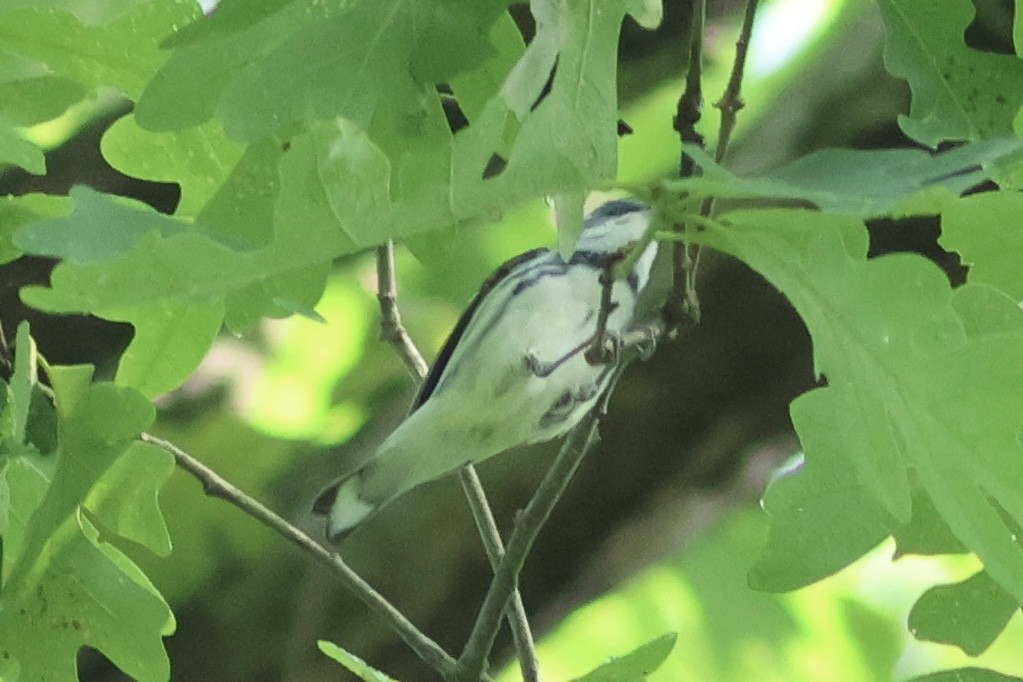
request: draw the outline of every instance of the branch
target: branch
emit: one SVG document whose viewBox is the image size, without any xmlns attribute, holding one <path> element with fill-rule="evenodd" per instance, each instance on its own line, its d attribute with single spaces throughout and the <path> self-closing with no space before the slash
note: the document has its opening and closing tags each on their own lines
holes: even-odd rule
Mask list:
<svg viewBox="0 0 1023 682">
<path fill-rule="evenodd" d="M 383 618 L 420 658 L 447 679 L 456 679 L 457 668 L 455 660 L 438 645 L 419 630 L 399 611 L 349 567 L 338 554 L 330 551 L 256 500 L 238 489 L 214 471 L 172 443 L 143 432 L 139 439 L 164 450 L 174 457 L 178 466 L 186 470 L 202 483 L 206 495 L 219 498 L 231 504 L 269 528 L 325 565 L 341 584 L 373 611 Z"/>
<path fill-rule="evenodd" d="M 686 144 L 695 144 L 703 148 L 705 141 L 703 136 L 695 129 L 701 118 L 703 101 L 702 86 L 702 41 L 704 29 L 706 9 L 706 0 L 692 0 L 693 10 L 690 27 L 689 54 L 685 88 L 678 102 L 676 114 L 673 120 L 673 128 L 680 136 L 680 149 L 679 176 L 685 178 L 695 174 L 695 163 L 684 151 Z"/>
<path fill-rule="evenodd" d="M 720 122 L 718 138 L 715 150 L 715 160 L 721 162 L 725 156 L 731 136 L 736 124 L 737 114 L 745 105 L 741 95 L 741 88 L 753 25 L 759 0 L 747 0 L 743 23 L 736 44 L 736 52 L 729 80 L 722 98 L 713 105 L 720 110 Z M 693 248 L 690 266 L 686 276 L 686 292 L 692 294 L 692 300 L 697 301 L 695 290 L 695 277 L 699 267 L 702 250 L 698 245 Z M 714 197 L 706 197 L 701 204 L 700 215 L 710 218 L 714 210 Z"/>
<path fill-rule="evenodd" d="M 591 365 L 607 364 L 612 361 L 613 357 L 606 346 L 606 334 L 608 318 L 615 306 L 612 300 L 613 288 L 616 278 L 614 270 L 616 259 L 611 259 L 604 266 L 599 276 L 599 282 L 601 286 L 601 300 L 596 325 L 596 329 L 591 342 L 584 355 L 587 362 Z"/>
<path fill-rule="evenodd" d="M 474 467 L 466 466 L 460 471 L 460 479 L 493 571 L 497 571 L 505 555 L 505 549 L 491 511 L 486 502 L 485 494 Z M 512 601 L 506 615 L 512 634 L 524 682 L 540 682 L 542 678 L 533 638 L 527 618 L 520 592 L 515 588 L 512 594 Z M 481 499 L 484 504 L 478 504 Z"/>
<path fill-rule="evenodd" d="M 378 299 L 381 311 L 381 338 L 392 344 L 419 384 L 424 380 L 428 372 L 428 366 L 401 322 L 398 306 L 394 265 L 393 242 L 388 241 L 377 249 Z M 505 550 L 498 529 L 481 483 L 471 463 L 460 469 L 459 475 L 469 506 L 491 565 L 496 568 Z M 507 616 L 525 682 L 539 682 L 541 678 L 534 643 L 521 597 L 516 588 Z"/>
<path fill-rule="evenodd" d="M 731 74 L 723 96 L 714 106 L 720 110 L 721 114 L 719 134 L 715 152 L 715 160 L 719 162 L 723 160 L 733 131 L 736 123 L 737 114 L 745 105 L 741 95 L 741 88 L 753 25 L 759 0 L 747 0 L 746 8 L 743 22 L 736 44 L 736 53 Z M 709 216 L 709 211 L 703 214 Z"/>
<path fill-rule="evenodd" d="M 720 125 L 715 151 L 715 161 L 722 162 L 736 124 L 737 114 L 745 105 L 741 95 L 741 89 L 752 31 L 759 0 L 747 0 L 743 22 L 736 44 L 736 52 L 727 86 L 721 98 L 713 105 L 720 110 Z M 695 283 L 701 255 L 701 247 L 679 242 L 674 245 L 674 280 L 672 301 L 682 303 L 669 304 L 668 312 L 676 323 L 684 318 L 699 322 L 700 310 Z M 702 137 L 695 133 L 695 125 L 699 119 L 699 110 L 692 117 L 693 134 L 683 135 L 679 125 L 684 102 L 694 101 L 701 95 L 699 82 L 701 75 L 701 41 L 696 32 L 702 34 L 706 0 L 694 0 L 693 33 L 690 44 L 690 59 L 685 90 L 679 101 L 679 112 L 674 123 L 683 144 L 697 138 L 702 147 Z M 695 166 L 683 150 L 679 176 L 688 177 L 696 172 Z M 708 219 L 714 212 L 714 197 L 708 197 L 701 202 L 700 215 Z M 687 225 L 679 223 L 678 230 L 684 232 Z"/>
<path fill-rule="evenodd" d="M 378 299 L 381 312 L 381 339 L 391 344 L 412 373 L 418 384 L 422 382 L 428 372 L 428 365 L 408 334 L 402 323 L 396 300 L 396 283 L 394 265 L 393 242 L 389 241 L 377 248 Z"/>
<path fill-rule="evenodd" d="M 458 663 L 461 679 L 476 679 L 482 674 L 499 628 L 502 614 L 516 588 L 517 578 L 535 539 L 583 458 L 597 441 L 598 415 L 594 410 L 570 431 L 555 460 L 530 502 L 519 515 L 505 551 Z"/>
<path fill-rule="evenodd" d="M 680 97 L 673 127 L 679 133 L 680 143 L 679 176 L 685 178 L 697 174 L 697 169 L 692 158 L 685 153 L 685 145 L 691 143 L 704 147 L 704 137 L 695 130 L 702 114 L 702 84 L 703 36 L 706 12 L 706 0 L 692 0 L 693 10 L 690 27 L 689 46 L 689 58 L 684 91 Z M 673 285 L 666 311 L 675 327 L 685 321 L 698 322 L 700 317 L 700 307 L 694 284 L 696 264 L 689 245 L 683 241 L 673 245 Z M 678 232 L 685 232 L 685 224 L 679 224 L 674 227 Z"/>
</svg>

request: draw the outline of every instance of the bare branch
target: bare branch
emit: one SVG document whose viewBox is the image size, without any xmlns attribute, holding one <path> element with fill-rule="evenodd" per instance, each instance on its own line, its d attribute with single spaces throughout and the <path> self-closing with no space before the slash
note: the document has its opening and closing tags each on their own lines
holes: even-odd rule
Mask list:
<svg viewBox="0 0 1023 682">
<path fill-rule="evenodd" d="M 754 20 L 759 0 L 747 0 L 743 23 L 736 44 L 736 53 L 731 74 L 723 96 L 714 106 L 721 111 L 721 120 L 714 158 L 719 162 L 723 160 L 737 119 L 737 114 L 745 105 L 741 95 L 741 88 Z M 704 216 L 709 216 L 711 212 L 706 212 Z"/>
<path fill-rule="evenodd" d="M 723 160 L 736 124 L 737 114 L 744 106 L 741 89 L 753 25 L 759 0 L 747 0 L 743 23 L 736 44 L 736 52 L 729 80 L 722 98 L 713 105 L 720 110 L 720 123 L 714 158 L 719 162 Z M 687 318 L 697 323 L 701 315 L 695 282 L 700 263 L 701 251 L 700 246 L 679 242 L 674 245 L 674 277 L 673 296 L 668 309 L 676 322 Z M 685 89 L 679 101 L 679 112 L 674 123 L 683 144 L 694 140 L 702 146 L 703 140 L 694 130 L 699 118 L 699 111 L 691 112 L 692 103 L 687 105 L 690 118 L 685 119 L 687 126 L 692 120 L 693 131 L 685 136 L 679 122 L 683 112 L 683 102 L 695 102 L 701 94 L 699 82 L 701 75 L 701 38 L 705 16 L 705 0 L 694 0 L 694 8 L 690 49 L 690 60 Z M 686 177 L 695 174 L 696 168 L 683 149 L 679 176 Z M 714 197 L 708 197 L 701 203 L 700 215 L 709 218 L 714 211 Z M 681 223 L 677 229 L 684 232 L 688 227 Z"/>
<path fill-rule="evenodd" d="M 206 494 L 226 501 L 269 528 L 325 565 L 341 584 L 386 621 L 420 658 L 447 679 L 458 679 L 456 663 L 441 647 L 419 630 L 400 612 L 350 568 L 339 555 L 329 550 L 253 498 L 244 493 L 211 469 L 172 443 L 144 432 L 140 437 L 142 441 L 161 448 L 173 456 L 177 464 L 199 480 Z"/>
<path fill-rule="evenodd" d="M 420 384 L 428 373 L 428 365 L 406 331 L 401 320 L 396 298 L 396 283 L 394 265 L 393 242 L 388 241 L 377 248 L 377 270 L 378 284 L 377 295 L 381 312 L 381 339 L 391 344 Z"/>
<path fill-rule="evenodd" d="M 698 172 L 694 161 L 685 151 L 685 144 L 704 146 L 704 137 L 695 129 L 701 117 L 703 100 L 702 85 L 703 36 L 706 12 L 706 0 L 692 0 L 693 11 L 691 19 L 689 41 L 689 57 L 684 91 L 680 97 L 673 127 L 679 133 L 680 143 L 679 175 L 684 178 L 693 176 Z M 681 240 L 673 245 L 673 269 L 674 275 L 672 291 L 666 310 L 674 327 L 685 321 L 698 322 L 700 317 L 700 306 L 693 282 L 695 278 L 695 260 L 689 244 Z M 685 224 L 674 226 L 678 232 L 685 232 Z"/>
<path fill-rule="evenodd" d="M 689 53 L 685 88 L 678 102 L 676 114 L 673 120 L 673 128 L 678 133 L 680 141 L 680 150 L 679 173 L 680 177 L 690 177 L 695 174 L 695 166 L 692 159 L 684 152 L 685 144 L 695 144 L 703 148 L 705 142 L 704 137 L 697 131 L 696 126 L 701 119 L 703 102 L 702 83 L 702 46 L 706 9 L 706 0 L 692 0 L 693 10 L 690 27 L 689 44 Z"/>
<path fill-rule="evenodd" d="M 528 505 L 517 517 L 515 527 L 509 539 L 504 556 L 499 565 L 459 661 L 459 669 L 464 679 L 474 679 L 482 673 L 500 625 L 502 614 L 516 588 L 517 578 L 534 541 L 585 455 L 596 444 L 598 419 L 594 410 L 569 432 L 554 462 Z"/>
<path fill-rule="evenodd" d="M 505 554 L 505 549 L 490 508 L 486 503 L 485 493 L 474 467 L 468 466 L 461 470 L 460 479 L 492 568 L 496 572 Z M 520 592 L 517 588 L 513 591 L 511 604 L 506 613 L 512 634 L 524 682 L 541 682 L 542 677 L 533 639 Z M 478 504 L 479 500 L 483 501 L 482 505 Z"/>
</svg>

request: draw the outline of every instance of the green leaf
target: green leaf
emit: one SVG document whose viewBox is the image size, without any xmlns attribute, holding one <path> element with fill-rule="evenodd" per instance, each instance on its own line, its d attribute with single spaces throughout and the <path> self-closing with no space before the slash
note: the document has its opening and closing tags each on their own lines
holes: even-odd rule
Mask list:
<svg viewBox="0 0 1023 682">
<path fill-rule="evenodd" d="M 946 0 L 938 13 L 930 0 L 882 0 L 878 3 L 886 29 L 885 64 L 889 72 L 908 81 L 912 92 L 909 116 L 900 116 L 899 125 L 909 137 L 932 148 L 946 140 L 977 140 L 1011 134 L 1013 118 L 1023 102 L 1023 62 L 1013 56 L 980 51 L 966 46 L 964 35 L 976 12 L 969 0 Z"/>
<path fill-rule="evenodd" d="M 5 608 L 0 614 L 0 657 L 15 660 L 20 667 L 20 680 L 76 679 L 76 657 L 81 646 L 91 646 L 99 650 L 125 673 L 142 682 L 168 680 L 170 674 L 167 656 L 161 639 L 174 630 L 174 620 L 169 608 L 152 586 L 122 553 L 99 540 L 96 530 L 79 514 L 73 514 L 64 521 L 47 540 L 39 559 L 28 571 L 4 586 L 3 597 Z"/>
<path fill-rule="evenodd" d="M 769 485 L 762 502 L 771 520 L 768 542 L 749 575 L 749 584 L 753 589 L 776 592 L 793 590 L 813 583 L 844 568 L 884 540 L 891 532 L 892 521 L 871 498 L 868 484 L 861 480 L 861 474 L 847 462 L 858 454 L 840 431 L 821 418 L 832 410 L 829 392 L 818 389 L 800 396 L 790 406 L 792 421 L 808 453 L 813 453 L 800 470 L 779 477 Z"/>
<path fill-rule="evenodd" d="M 229 10 L 225 19 L 219 9 L 211 18 L 199 17 L 193 24 L 185 26 L 178 36 L 168 41 L 168 45 L 175 48 L 169 59 L 153 77 L 138 100 L 135 115 L 140 127 L 157 132 L 183 129 L 201 124 L 211 119 L 219 108 L 226 89 L 249 66 L 263 61 L 288 38 L 304 27 L 325 21 L 334 11 L 319 3 L 287 2 L 282 9 L 276 0 L 257 11 L 248 4 L 244 12 Z M 242 19 L 240 15 L 250 12 L 251 19 Z"/>
<path fill-rule="evenodd" d="M 160 448 L 147 443 L 133 442 L 121 455 L 90 491 L 85 503 L 105 527 L 120 536 L 142 545 L 158 556 L 164 557 L 169 555 L 171 550 L 171 539 L 158 504 L 158 492 L 175 469 L 175 461 L 172 455 Z"/>
<path fill-rule="evenodd" d="M 45 497 L 33 515 L 30 532 L 26 537 L 25 549 L 10 581 L 23 577 L 31 570 L 49 539 L 85 499 L 89 491 L 135 437 L 153 422 L 155 415 L 154 407 L 137 392 L 105 383 L 82 387 L 79 382 L 85 376 L 79 369 L 52 367 L 49 373 L 57 399 L 57 409 L 60 420 L 60 454 L 58 467 Z"/>
<path fill-rule="evenodd" d="M 24 443 L 28 421 L 32 395 L 38 381 L 37 368 L 38 359 L 36 345 L 30 334 L 30 327 L 28 321 L 23 321 L 18 326 L 16 334 L 16 354 L 14 360 L 14 368 L 10 385 L 13 421 L 12 430 L 12 440 L 19 444 Z"/>
<path fill-rule="evenodd" d="M 953 299 L 972 305 L 999 292 L 967 285 L 953 293 L 945 276 L 934 266 L 918 256 L 899 254 L 868 260 L 850 254 L 843 245 L 844 223 L 836 218 L 798 211 L 763 211 L 726 214 L 723 227 L 705 231 L 706 242 L 737 256 L 766 277 L 789 298 L 805 322 L 813 339 L 815 366 L 827 381 L 808 416 L 809 429 L 832 429 L 842 435 L 843 462 L 866 488 L 864 501 L 879 505 L 895 522 L 906 523 L 911 516 L 910 468 L 956 537 L 981 558 L 992 577 L 1017 599 L 1023 599 L 1023 555 L 999 509 L 1018 524 L 1023 517 L 1023 469 L 1017 417 L 1023 410 L 1023 310 L 1007 321 L 1004 306 L 984 304 L 981 310 L 997 311 L 998 319 L 966 326 Z M 806 447 L 807 467 L 829 454 Z M 817 435 L 803 426 L 799 436 L 812 446 Z"/>
<path fill-rule="evenodd" d="M 942 232 L 939 243 L 946 248 L 958 252 L 969 267 L 969 281 L 987 283 L 1000 289 L 1017 301 L 1023 300 L 1023 278 L 1017 256 L 1023 248 L 1023 230 L 1019 230 L 1018 221 L 1023 209 L 1023 195 L 1013 192 L 989 192 L 966 197 L 950 206 L 941 215 Z"/>
<path fill-rule="evenodd" d="M 170 608 L 134 563 L 103 539 L 83 508 L 90 507 L 104 526 L 127 538 L 164 553 L 170 546 L 156 504 L 156 490 L 174 467 L 168 455 L 133 441 L 154 420 L 153 406 L 136 392 L 109 384 L 91 384 L 91 367 L 48 367 L 56 400 L 59 423 L 59 453 L 52 479 L 39 466 L 41 458 L 15 455 L 7 460 L 0 474 L 10 493 L 9 515 L 3 531 L 3 583 L 0 589 L 0 657 L 24 679 L 75 679 L 77 653 L 82 646 L 95 647 L 129 676 L 142 681 L 169 679 L 169 663 L 161 639 L 175 629 Z"/>
<path fill-rule="evenodd" d="M 220 125 L 208 124 L 188 130 L 153 133 L 139 127 L 134 116 L 130 114 L 116 121 L 104 134 L 101 143 L 102 153 L 111 165 L 127 175 L 153 181 L 178 183 L 181 187 L 181 199 L 175 214 L 181 216 L 194 217 L 220 189 L 242 155 L 241 147 L 227 138 Z M 146 149 L 146 154 L 140 154 L 139 149 Z"/>
<path fill-rule="evenodd" d="M 1023 153 L 1023 139 L 1002 138 L 966 144 L 949 151 L 936 154 L 914 149 L 870 150 L 828 149 L 813 152 L 759 177 L 739 178 L 720 166 L 706 152 L 690 145 L 686 151 L 704 171 L 705 176 L 665 182 L 666 186 L 675 191 L 684 191 L 690 196 L 712 196 L 730 198 L 773 198 L 809 201 L 825 211 L 862 217 L 897 216 L 937 213 L 959 195 L 997 174 L 997 162 Z"/>
<path fill-rule="evenodd" d="M 946 522 L 936 510 L 930 498 L 922 490 L 914 490 L 912 517 L 908 523 L 896 529 L 893 533 L 896 543 L 895 559 L 907 554 L 929 555 L 965 553 L 969 551 L 954 534 Z"/>
<path fill-rule="evenodd" d="M 567 261 L 575 250 L 576 244 L 583 231 L 584 217 L 584 205 L 586 197 L 586 193 L 582 191 L 561 192 L 553 198 L 558 234 L 558 249 L 562 257 Z"/>
<path fill-rule="evenodd" d="M 971 656 L 978 656 L 990 646 L 1020 606 L 1017 600 L 1010 595 L 983 570 L 964 581 L 954 584 L 937 586 L 929 589 L 914 605 L 909 617 L 909 629 L 918 639 L 955 645 Z"/>
<path fill-rule="evenodd" d="M 46 171 L 45 159 L 42 151 L 38 146 L 22 137 L 8 122 L 0 118 L 0 169 L 5 165 L 16 165 L 35 175 L 45 175 Z"/>
<path fill-rule="evenodd" d="M 974 667 L 966 667 L 953 670 L 941 671 L 913 678 L 912 682 L 1020 682 L 1023 678 L 1008 675 L 992 670 Z"/>
<path fill-rule="evenodd" d="M 72 187 L 70 195 L 75 204 L 74 212 L 68 216 L 39 221 L 22 227 L 14 236 L 14 245 L 26 253 L 59 258 L 86 266 L 111 260 L 131 250 L 151 233 L 167 237 L 187 231 L 185 223 L 165 217 L 141 202 L 115 199 L 85 186 Z"/>
<path fill-rule="evenodd" d="M 323 640 L 318 640 L 317 645 L 320 651 L 360 679 L 366 682 L 396 682 L 392 678 L 380 671 L 375 669 L 353 654 L 331 642 Z"/>
<path fill-rule="evenodd" d="M 364 128 L 407 129 L 416 135 L 446 133 L 434 86 L 488 57 L 487 30 L 504 8 L 503 0 L 454 5 L 429 2 L 408 3 L 403 0 L 353 3 L 342 11 L 297 3 L 248 26 L 236 24 L 237 30 L 194 41 L 185 49 L 178 51 L 140 100 L 138 115 L 145 127 L 179 124 L 162 120 L 158 111 L 165 108 L 171 96 L 187 88 L 191 97 L 195 81 L 219 71 L 212 87 L 199 94 L 203 117 L 218 109 L 231 136 L 252 141 L 311 118 L 322 120 L 344 117 Z M 385 132 L 381 137 L 396 137 L 394 132 Z"/>
<path fill-rule="evenodd" d="M 642 645 L 630 653 L 620 657 L 612 658 L 607 662 L 583 676 L 575 680 L 575 682 L 637 682 L 645 680 L 663 664 L 673 649 L 677 638 L 677 633 L 670 633 Z"/>
<path fill-rule="evenodd" d="M 37 73 L 25 78 L 20 78 L 3 68 L 16 57 L 0 53 L 0 117 L 17 126 L 29 126 L 58 117 L 69 107 L 83 98 L 87 93 L 79 83 L 68 78 Z"/>
<path fill-rule="evenodd" d="M 116 378 L 117 383 L 134 388 L 150 399 L 179 387 L 194 372 L 212 345 L 223 324 L 224 307 L 222 302 L 186 304 L 169 302 L 165 305 L 133 309 L 119 312 L 103 311 L 105 319 L 129 322 L 135 327 L 136 332 L 130 344 L 121 357 Z"/>
<path fill-rule="evenodd" d="M 537 35 L 513 68 L 513 53 L 521 51 L 499 1 L 455 10 L 440 3 L 405 4 L 394 0 L 384 3 L 359 2 L 343 13 L 293 4 L 249 22 L 230 20 L 184 41 L 141 99 L 135 114 L 140 126 L 157 130 L 179 129 L 206 121 L 219 112 L 230 129 L 250 139 L 279 133 L 281 183 L 274 228 L 281 235 L 307 224 L 321 235 L 308 251 L 330 258 L 383 241 L 452 225 L 478 222 L 527 198 L 585 186 L 594 178 L 610 178 L 615 171 L 617 102 L 613 87 L 618 33 L 626 9 L 649 25 L 659 20 L 659 2 L 632 2 L 615 9 L 584 2 L 568 11 L 536 2 Z M 451 138 L 433 84 L 458 73 L 475 74 L 494 90 L 476 94 L 466 109 L 476 115 L 470 126 Z M 496 178 L 482 180 L 493 151 L 508 150 L 509 164 Z M 554 53 L 558 55 L 558 72 L 542 106 L 532 108 L 550 76 Z M 384 59 L 364 64 L 357 48 L 368 40 Z M 438 52 L 423 42 L 442 29 L 450 49 Z M 321 87 L 321 81 L 341 72 L 352 88 Z M 488 46 L 486 27 L 493 25 L 500 47 Z M 209 222 L 210 230 L 243 222 L 227 220 Z M 287 122 L 302 119 L 305 132 L 294 132 Z M 342 52 L 337 51 L 340 35 L 351 35 Z"/>
<path fill-rule="evenodd" d="M 12 196 L 8 195 L 0 197 L 0 265 L 22 256 L 22 251 L 13 245 L 13 234 L 25 224 L 48 218 L 53 218 L 67 214 L 71 210 L 72 202 L 64 197 L 56 197 L 40 194 L 27 194 L 20 196 Z"/>
<path fill-rule="evenodd" d="M 60 85 L 61 89 L 76 87 L 88 92 L 100 86 L 112 86 L 134 100 L 167 56 L 157 48 L 161 40 L 174 27 L 202 15 L 196 3 L 155 1 L 133 6 L 107 24 L 88 25 L 66 10 L 57 8 L 15 9 L 0 13 L 0 51 L 11 53 L 23 63 L 34 63 L 45 66 L 48 72 L 74 82 L 78 86 Z M 64 93 L 64 101 L 71 95 Z"/>
<path fill-rule="evenodd" d="M 11 457 L 0 468 L 0 477 L 9 493 L 8 502 L 8 511 L 5 522 L 0 532 L 3 542 L 3 553 L 0 565 L 0 586 L 5 585 L 17 558 L 21 555 L 32 514 L 38 507 L 47 489 L 49 482 L 48 477 L 38 468 L 37 463 L 26 457 Z"/>
</svg>

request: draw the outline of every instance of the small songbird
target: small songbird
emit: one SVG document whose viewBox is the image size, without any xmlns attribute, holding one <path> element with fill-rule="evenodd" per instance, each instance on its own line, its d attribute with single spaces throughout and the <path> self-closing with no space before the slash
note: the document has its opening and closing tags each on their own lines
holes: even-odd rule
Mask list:
<svg viewBox="0 0 1023 682">
<path fill-rule="evenodd" d="M 567 262 L 555 251 L 544 248 L 528 251 L 506 262 L 486 281 L 459 320 L 423 384 L 407 417 L 362 467 L 325 489 L 314 503 L 314 512 L 327 516 L 327 538 L 336 541 L 400 495 L 421 484 L 519 445 L 550 440 L 567 433 L 590 410 L 609 386 L 618 368 L 615 354 L 606 364 L 591 364 L 584 355 L 595 337 L 603 290 L 600 274 L 627 255 L 630 246 L 642 239 L 652 219 L 649 208 L 633 201 L 615 200 L 602 205 L 586 218 L 576 250 Z M 606 331 L 612 340 L 633 324 L 639 294 L 648 284 L 657 246 L 650 241 L 626 278 L 614 281 Z"/>
</svg>

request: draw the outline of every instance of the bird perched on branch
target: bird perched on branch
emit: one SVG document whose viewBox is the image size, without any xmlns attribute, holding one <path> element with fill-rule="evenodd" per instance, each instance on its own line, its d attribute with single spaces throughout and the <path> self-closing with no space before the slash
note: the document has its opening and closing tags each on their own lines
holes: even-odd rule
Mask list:
<svg viewBox="0 0 1023 682">
<path fill-rule="evenodd" d="M 459 320 L 425 380 L 406 420 L 387 438 L 369 461 L 322 492 L 314 504 L 314 512 L 327 516 L 327 536 L 334 542 L 406 491 L 471 463 L 476 463 L 515 446 L 550 440 L 563 435 L 581 420 L 611 384 L 619 365 L 614 351 L 597 360 L 586 350 L 606 343 L 602 337 L 594 347 L 594 337 L 606 336 L 614 350 L 614 340 L 632 325 L 640 292 L 647 286 L 657 246 L 650 241 L 625 279 L 611 280 L 611 270 L 645 234 L 652 218 L 648 207 L 633 201 L 615 200 L 602 205 L 587 217 L 576 249 L 567 262 L 557 252 L 544 248 L 529 251 L 507 261 L 486 281 Z M 599 324 L 603 318 L 606 334 L 600 335 Z"/>
</svg>

